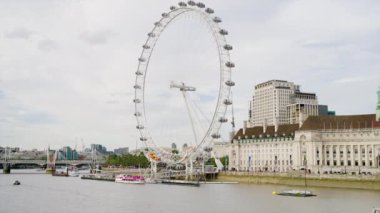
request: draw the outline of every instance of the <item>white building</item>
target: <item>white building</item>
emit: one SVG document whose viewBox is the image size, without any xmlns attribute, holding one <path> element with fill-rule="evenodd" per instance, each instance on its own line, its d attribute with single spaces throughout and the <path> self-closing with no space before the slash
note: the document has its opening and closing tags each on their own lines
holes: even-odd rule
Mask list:
<svg viewBox="0 0 380 213">
<path fill-rule="evenodd" d="M 259 126 L 240 129 L 234 137 L 229 147 L 230 170 L 262 172 L 285 172 L 296 170 L 306 169 L 313 173 L 325 173 L 376 174 L 380 173 L 380 123 L 376 121 L 376 116 L 373 114 L 369 115 L 335 116 L 309 116 L 303 124 L 289 124 L 274 126 Z"/>
<path fill-rule="evenodd" d="M 295 123 L 299 123 L 300 113 L 304 115 L 303 119 L 306 119 L 308 115 L 318 115 L 318 103 L 316 95 L 312 93 L 304 93 L 300 92 L 300 86 L 293 83 L 281 80 L 273 80 L 262 83 L 255 86 L 255 94 L 251 100 L 249 114 L 249 126 L 253 127 L 266 125 L 269 126 Z"/>
</svg>

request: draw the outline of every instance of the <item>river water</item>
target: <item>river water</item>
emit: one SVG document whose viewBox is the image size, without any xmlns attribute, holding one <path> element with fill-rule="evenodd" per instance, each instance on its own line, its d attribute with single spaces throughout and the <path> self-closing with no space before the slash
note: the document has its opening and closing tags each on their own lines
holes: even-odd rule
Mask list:
<svg viewBox="0 0 380 213">
<path fill-rule="evenodd" d="M 380 191 L 356 190 L 317 188 L 308 188 L 318 195 L 317 197 L 305 198 L 276 196 L 272 195 L 272 191 L 278 191 L 292 187 L 271 185 L 235 184 L 204 184 L 199 187 L 153 184 L 137 185 L 87 180 L 83 180 L 77 177 L 55 177 L 44 174 L 27 174 L 12 170 L 13 174 L 8 175 L 0 174 L 0 213 L 82 213 L 86 212 L 91 213 L 197 213 L 244 213 L 253 212 L 262 213 L 266 212 L 315 213 L 370 213 L 374 206 L 380 207 Z M 19 180 L 22 184 L 18 186 L 12 185 L 15 180 Z"/>
</svg>

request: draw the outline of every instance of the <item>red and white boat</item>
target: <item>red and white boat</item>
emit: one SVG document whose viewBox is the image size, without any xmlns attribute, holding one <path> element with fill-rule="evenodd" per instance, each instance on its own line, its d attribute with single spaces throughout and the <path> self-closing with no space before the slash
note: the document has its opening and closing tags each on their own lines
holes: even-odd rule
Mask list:
<svg viewBox="0 0 380 213">
<path fill-rule="evenodd" d="M 136 176 L 121 174 L 122 175 L 117 175 L 115 179 L 115 182 L 120 183 L 139 184 L 144 184 L 145 182 L 145 178 L 142 176 Z"/>
</svg>

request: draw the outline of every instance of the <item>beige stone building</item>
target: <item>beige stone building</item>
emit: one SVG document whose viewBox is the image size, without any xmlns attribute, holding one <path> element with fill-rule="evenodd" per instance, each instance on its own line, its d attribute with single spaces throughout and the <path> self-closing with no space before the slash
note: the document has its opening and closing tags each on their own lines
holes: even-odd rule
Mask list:
<svg viewBox="0 0 380 213">
<path fill-rule="evenodd" d="M 309 116 L 304 123 L 263 126 L 258 126 L 250 128 L 246 127 L 239 130 L 234 137 L 231 144 L 227 145 L 229 151 L 229 170 L 260 172 L 287 172 L 295 170 L 306 170 L 312 173 L 334 173 L 363 174 L 376 174 L 380 173 L 380 123 L 376 121 L 376 114 L 368 115 L 330 116 Z"/>
</svg>

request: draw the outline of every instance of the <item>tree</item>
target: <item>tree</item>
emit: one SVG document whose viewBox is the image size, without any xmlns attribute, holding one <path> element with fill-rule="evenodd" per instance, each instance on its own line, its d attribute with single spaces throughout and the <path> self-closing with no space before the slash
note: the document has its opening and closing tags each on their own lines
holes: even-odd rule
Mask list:
<svg viewBox="0 0 380 213">
<path fill-rule="evenodd" d="M 118 156 L 114 154 L 113 155 L 109 155 L 106 160 L 106 164 L 110 165 L 114 165 L 118 166 L 120 165 L 124 167 L 128 167 L 132 166 L 137 168 L 138 167 L 146 168 L 148 167 L 150 163 L 148 159 L 145 156 L 142 152 L 137 155 L 128 154 L 126 155 Z"/>
<path fill-rule="evenodd" d="M 205 165 L 213 165 L 215 168 L 217 166 L 215 160 L 215 158 L 210 158 L 210 160 L 209 158 L 207 162 L 205 162 Z"/>
<path fill-rule="evenodd" d="M 224 156 L 220 158 L 220 160 L 224 167 L 227 168 L 227 167 L 229 163 L 229 157 L 228 156 Z"/>
</svg>

